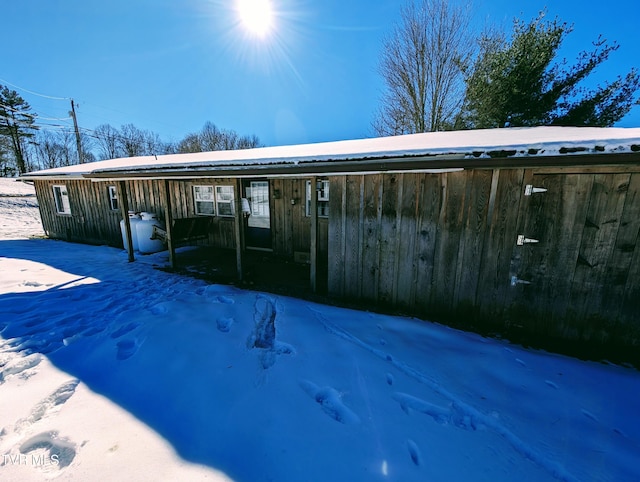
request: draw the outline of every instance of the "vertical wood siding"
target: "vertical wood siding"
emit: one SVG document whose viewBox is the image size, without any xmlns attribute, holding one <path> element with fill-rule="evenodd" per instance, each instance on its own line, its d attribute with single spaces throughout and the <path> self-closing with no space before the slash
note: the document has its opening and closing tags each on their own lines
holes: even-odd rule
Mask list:
<svg viewBox="0 0 640 482">
<path fill-rule="evenodd" d="M 35 184 L 44 230 L 52 238 L 122 247 L 122 239 L 119 225 L 121 213 L 110 209 L 108 190 L 109 182 L 92 182 L 88 180 L 71 180 L 59 181 L 37 180 Z M 271 213 L 273 248 L 275 254 L 292 259 L 295 252 L 310 253 L 310 217 L 306 217 L 305 204 L 306 179 L 279 179 L 271 181 Z M 154 212 L 163 221 L 164 212 L 164 198 L 160 183 L 165 181 L 149 180 L 126 181 L 129 209 L 138 212 Z M 172 217 L 176 219 L 196 216 L 193 195 L 193 185 L 235 185 L 235 179 L 198 179 L 182 181 L 169 180 L 169 191 L 172 197 Z M 208 240 L 199 240 L 197 244 L 235 249 L 234 217 L 213 216 L 211 231 Z M 52 185 L 66 184 L 71 208 L 71 215 L 56 214 Z M 326 265 L 328 245 L 328 222 L 325 217 L 318 220 L 319 244 L 319 256 Z M 274 195 L 276 189 L 280 190 L 278 196 Z"/>
<path fill-rule="evenodd" d="M 108 244 L 114 246 L 122 246 L 122 239 L 119 226 L 120 218 L 120 211 L 111 211 L 109 201 L 108 184 L 79 180 L 52 181 L 46 180 L 37 180 L 35 184 L 43 226 L 45 233 L 52 238 L 96 244 Z M 71 211 L 70 215 L 56 213 L 53 191 L 53 185 L 63 185 L 67 187 Z"/>
<path fill-rule="evenodd" d="M 640 224 L 640 172 L 610 172 L 603 168 L 579 174 L 527 169 L 490 169 L 431 174 L 388 174 L 332 177 L 329 228 L 329 293 L 335 296 L 372 302 L 381 307 L 397 307 L 406 312 L 441 319 L 464 318 L 468 322 L 517 327 L 527 331 L 574 339 L 603 340 L 616 336 L 632 336 L 640 345 L 640 287 L 640 250 L 637 246 Z M 523 196 L 527 184 L 548 189 L 546 193 Z M 518 234 L 540 241 L 517 246 Z"/>
</svg>

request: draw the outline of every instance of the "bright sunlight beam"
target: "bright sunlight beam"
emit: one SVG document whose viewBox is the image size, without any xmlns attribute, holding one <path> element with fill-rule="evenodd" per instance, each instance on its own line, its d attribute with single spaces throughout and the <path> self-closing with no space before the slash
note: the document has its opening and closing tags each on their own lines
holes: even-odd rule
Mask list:
<svg viewBox="0 0 640 482">
<path fill-rule="evenodd" d="M 272 27 L 273 21 L 273 10 L 271 0 L 236 0 L 236 7 L 241 20 L 248 32 L 259 37 L 264 37 L 268 34 Z"/>
</svg>

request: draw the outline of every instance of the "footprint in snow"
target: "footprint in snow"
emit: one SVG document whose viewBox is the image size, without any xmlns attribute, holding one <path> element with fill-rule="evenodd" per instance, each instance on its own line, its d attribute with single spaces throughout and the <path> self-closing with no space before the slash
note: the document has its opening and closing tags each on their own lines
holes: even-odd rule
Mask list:
<svg viewBox="0 0 640 482">
<path fill-rule="evenodd" d="M 447 408 L 439 406 L 405 393 L 395 392 L 392 397 L 399 403 L 402 410 L 409 415 L 414 411 L 427 415 L 433 419 L 437 423 L 444 425 L 450 424 L 458 428 L 466 430 L 473 431 L 483 427 L 474 414 L 458 404 L 453 403 Z"/>
<path fill-rule="evenodd" d="M 27 281 L 23 283 L 23 286 L 32 287 L 38 287 L 42 286 L 42 284 L 37 282 L 29 281 Z"/>
<path fill-rule="evenodd" d="M 19 450 L 22 455 L 37 451 L 44 451 L 43 457 L 35 457 L 34 453 L 34 460 L 42 460 L 41 468 L 54 468 L 61 469 L 70 465 L 76 456 L 76 446 L 72 442 L 65 438 L 59 436 L 57 431 L 48 431 L 35 435 L 20 445 Z"/>
<path fill-rule="evenodd" d="M 301 385 L 302 389 L 321 406 L 322 410 L 330 417 L 336 421 L 345 424 L 356 424 L 360 422 L 359 417 L 343 403 L 340 395 L 338 391 L 331 387 L 319 387 L 307 380 L 302 380 Z"/>
<path fill-rule="evenodd" d="M 117 342 L 117 354 L 116 356 L 117 360 L 125 360 L 133 356 L 138 351 L 139 347 L 139 342 L 135 339 L 128 339 Z"/>
<path fill-rule="evenodd" d="M 407 441 L 407 446 L 412 462 L 418 467 L 421 463 L 421 456 L 420 451 L 417 445 L 413 440 L 409 439 Z"/>
<path fill-rule="evenodd" d="M 23 419 L 20 419 L 16 424 L 16 431 L 18 432 L 31 426 L 45 417 L 58 406 L 62 405 L 69 400 L 74 393 L 79 383 L 79 380 L 72 380 L 63 384 L 47 397 L 34 406 L 29 416 Z"/>
<path fill-rule="evenodd" d="M 0 384 L 2 384 L 9 376 L 21 374 L 36 367 L 42 360 L 42 355 L 38 353 L 34 353 L 25 357 L 16 357 L 5 364 L 0 372 Z"/>
<path fill-rule="evenodd" d="M 236 302 L 231 298 L 226 296 L 220 295 L 221 296 L 217 296 L 215 301 L 219 303 L 226 304 L 233 304 Z"/>
<path fill-rule="evenodd" d="M 230 317 L 221 317 L 216 320 L 217 328 L 219 331 L 224 332 L 229 332 L 231 327 L 234 322 L 234 318 Z"/>
</svg>

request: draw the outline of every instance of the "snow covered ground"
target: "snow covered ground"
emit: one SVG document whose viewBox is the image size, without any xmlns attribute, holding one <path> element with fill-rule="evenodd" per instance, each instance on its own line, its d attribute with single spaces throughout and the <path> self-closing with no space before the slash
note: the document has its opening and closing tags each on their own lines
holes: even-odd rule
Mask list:
<svg viewBox="0 0 640 482">
<path fill-rule="evenodd" d="M 10 180 L 0 179 L 0 446 L 0 480 L 195 480 L 282 481 L 563 480 L 640 481 L 640 373 L 634 369 L 582 361 L 532 350 L 418 320 L 359 312 L 203 282 L 154 269 L 168 261 L 163 252 L 128 263 L 122 250 L 27 237 L 42 234 L 34 198 L 6 197 L 15 186 Z"/>
</svg>

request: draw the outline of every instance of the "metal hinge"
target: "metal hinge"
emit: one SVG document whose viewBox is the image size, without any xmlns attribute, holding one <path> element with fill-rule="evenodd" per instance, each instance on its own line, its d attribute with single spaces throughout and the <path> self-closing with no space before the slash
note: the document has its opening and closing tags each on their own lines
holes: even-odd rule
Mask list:
<svg viewBox="0 0 640 482">
<path fill-rule="evenodd" d="M 518 235 L 517 240 L 517 246 L 521 246 L 525 244 L 532 244 L 539 243 L 539 240 L 531 238 L 528 238 L 523 235 Z"/>
<path fill-rule="evenodd" d="M 525 186 L 525 196 L 530 196 L 533 194 L 539 193 L 543 193 L 549 191 L 545 188 L 539 188 L 529 184 Z"/>
<path fill-rule="evenodd" d="M 518 284 L 529 285 L 532 283 L 529 281 L 523 280 L 514 275 L 514 276 L 511 277 L 511 286 L 517 286 Z"/>
</svg>

